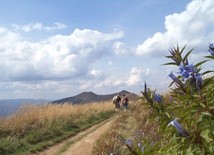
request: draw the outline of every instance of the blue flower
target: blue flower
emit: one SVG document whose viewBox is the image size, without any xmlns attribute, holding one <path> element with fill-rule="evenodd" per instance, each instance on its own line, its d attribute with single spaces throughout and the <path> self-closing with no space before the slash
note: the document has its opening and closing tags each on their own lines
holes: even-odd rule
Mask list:
<svg viewBox="0 0 214 155">
<path fill-rule="evenodd" d="M 185 78 L 189 78 L 189 71 L 188 73 L 185 69 L 182 73 L 182 77 Z"/>
<path fill-rule="evenodd" d="M 133 140 L 129 139 L 125 141 L 126 145 L 131 146 L 132 145 L 132 141 Z"/>
<path fill-rule="evenodd" d="M 200 90 L 201 88 L 202 83 L 203 81 L 201 75 L 202 74 L 195 74 L 196 84 L 197 89 Z"/>
<path fill-rule="evenodd" d="M 195 68 L 193 64 L 190 64 L 189 66 L 189 64 L 185 66 L 182 64 L 180 64 L 179 68 L 180 72 L 177 72 L 182 75 L 183 78 L 189 78 L 190 75 L 195 72 Z"/>
<path fill-rule="evenodd" d="M 212 55 L 214 56 L 214 46 L 212 42 L 209 46 L 209 50 L 208 50 L 211 54 Z"/>
<path fill-rule="evenodd" d="M 189 138 L 189 136 L 188 132 L 180 125 L 181 124 L 177 122 L 178 118 L 176 118 L 167 125 L 169 126 L 170 125 L 174 126 L 179 133 L 187 138 Z"/>
<path fill-rule="evenodd" d="M 178 73 L 182 73 L 185 69 L 183 64 L 180 64 L 179 68 L 180 72 Z"/>
<path fill-rule="evenodd" d="M 190 73 L 194 73 L 196 70 L 193 64 L 188 65 L 186 66 L 186 70 Z"/>
<path fill-rule="evenodd" d="M 178 79 L 173 73 L 172 71 L 169 75 L 169 76 L 173 81 L 178 83 Z"/>
<path fill-rule="evenodd" d="M 157 101 L 159 103 L 163 102 L 162 101 L 162 96 L 159 94 L 155 94 L 154 98 L 156 102 Z"/>
</svg>

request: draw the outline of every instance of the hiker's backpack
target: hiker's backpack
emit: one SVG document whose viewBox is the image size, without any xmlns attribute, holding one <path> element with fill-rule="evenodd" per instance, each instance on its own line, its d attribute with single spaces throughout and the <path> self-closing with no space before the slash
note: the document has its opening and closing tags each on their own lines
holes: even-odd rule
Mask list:
<svg viewBox="0 0 214 155">
<path fill-rule="evenodd" d="M 124 99 L 123 97 L 122 103 L 125 104 L 129 102 L 127 101 L 129 101 L 127 97 L 125 97 Z"/>
<path fill-rule="evenodd" d="M 112 100 L 114 104 L 116 104 L 118 99 L 118 96 L 114 96 Z"/>
</svg>

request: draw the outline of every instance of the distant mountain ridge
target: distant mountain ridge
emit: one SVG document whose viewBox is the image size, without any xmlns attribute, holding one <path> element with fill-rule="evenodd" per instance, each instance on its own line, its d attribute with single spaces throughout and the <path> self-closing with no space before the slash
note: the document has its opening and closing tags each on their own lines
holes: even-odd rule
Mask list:
<svg viewBox="0 0 214 155">
<path fill-rule="evenodd" d="M 104 95 L 98 95 L 92 92 L 84 92 L 72 97 L 69 97 L 58 100 L 52 102 L 52 104 L 61 104 L 65 103 L 78 104 L 89 103 L 94 102 L 111 101 L 114 96 L 118 94 L 120 94 L 121 98 L 124 94 L 129 97 L 130 100 L 135 100 L 139 98 L 140 97 L 136 94 L 129 92 L 125 90 L 123 90 L 123 91 L 112 94 Z"/>
<path fill-rule="evenodd" d="M 41 104 L 50 103 L 50 101 L 49 100 L 37 99 L 3 99 L 1 100 L 0 101 L 0 117 L 5 117 L 10 115 L 17 111 L 20 106 L 28 104 L 31 105 L 37 105 Z"/>
</svg>

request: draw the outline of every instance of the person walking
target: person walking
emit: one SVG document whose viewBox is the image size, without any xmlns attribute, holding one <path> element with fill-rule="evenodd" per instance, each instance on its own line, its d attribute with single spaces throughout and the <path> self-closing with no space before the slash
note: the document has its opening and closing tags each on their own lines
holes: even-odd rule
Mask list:
<svg viewBox="0 0 214 155">
<path fill-rule="evenodd" d="M 117 112 L 120 108 L 120 106 L 121 98 L 119 94 L 117 94 L 117 95 L 113 97 L 113 103 L 115 104 L 115 108 Z"/>
<path fill-rule="evenodd" d="M 128 97 L 124 94 L 122 99 L 122 103 L 124 111 L 126 111 L 128 107 L 129 101 Z"/>
</svg>

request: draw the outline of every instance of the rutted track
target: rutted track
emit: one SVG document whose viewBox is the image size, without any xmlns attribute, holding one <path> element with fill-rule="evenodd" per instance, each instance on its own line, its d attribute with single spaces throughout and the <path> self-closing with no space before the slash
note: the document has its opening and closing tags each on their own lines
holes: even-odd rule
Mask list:
<svg viewBox="0 0 214 155">
<path fill-rule="evenodd" d="M 75 136 L 68 139 L 49 148 L 42 152 L 34 154 L 32 155 L 60 155 L 58 154 L 67 155 L 91 155 L 91 152 L 96 141 L 99 137 L 109 129 L 111 124 L 114 120 L 114 118 L 112 118 L 105 121 L 95 125 L 91 127 L 86 130 L 79 133 Z"/>
</svg>

